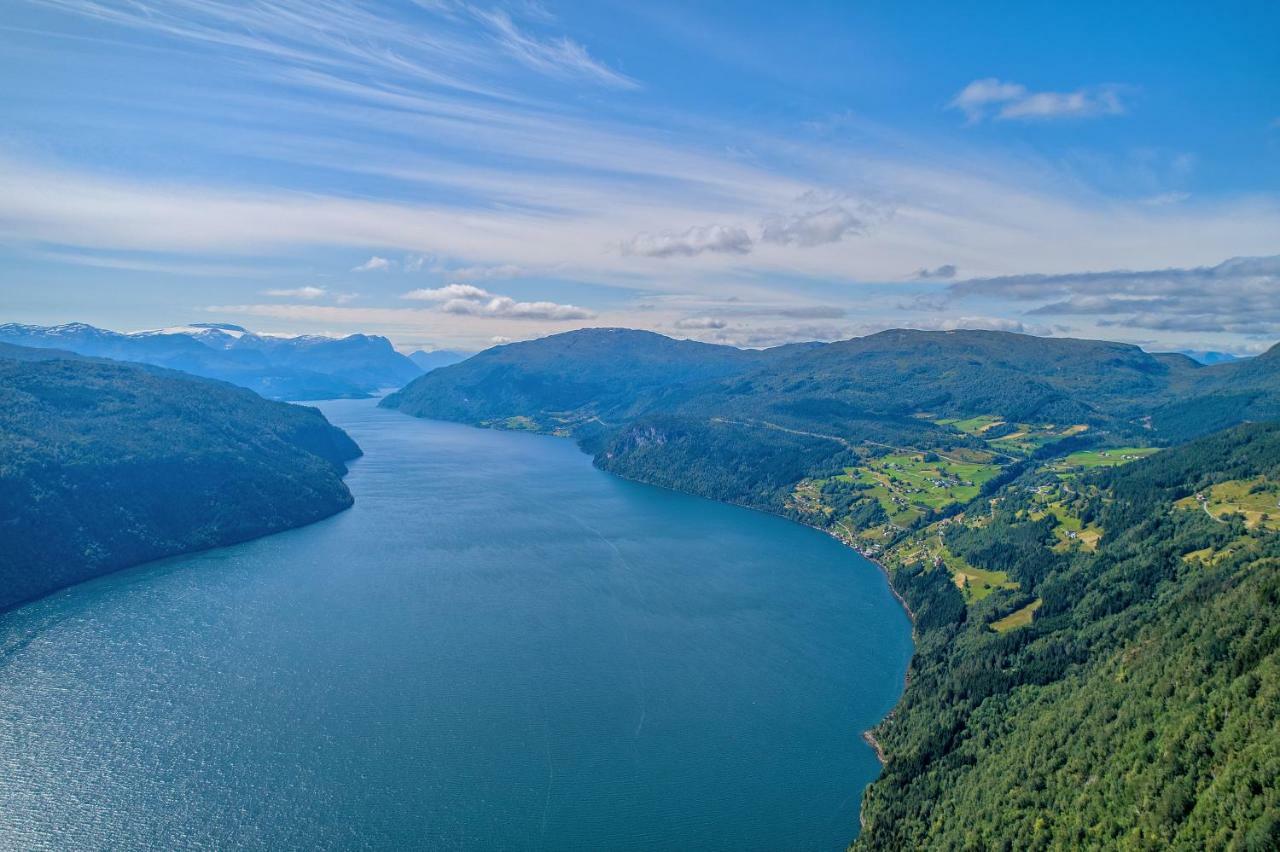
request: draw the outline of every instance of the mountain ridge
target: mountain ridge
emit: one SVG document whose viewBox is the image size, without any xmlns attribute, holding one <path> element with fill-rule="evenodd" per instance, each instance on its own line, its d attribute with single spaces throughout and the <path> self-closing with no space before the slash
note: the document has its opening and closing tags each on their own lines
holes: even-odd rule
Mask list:
<svg viewBox="0 0 1280 852">
<path fill-rule="evenodd" d="M 59 348 L 90 356 L 151 364 L 247 387 L 270 399 L 365 398 L 386 387 L 397 387 L 422 374 L 420 369 L 393 348 L 387 338 L 355 334 L 342 338 L 307 336 L 286 338 L 255 334 L 241 326 L 225 323 L 207 323 L 131 333 L 116 332 L 77 322 L 51 326 L 0 323 L 0 342 L 36 348 Z"/>
</svg>

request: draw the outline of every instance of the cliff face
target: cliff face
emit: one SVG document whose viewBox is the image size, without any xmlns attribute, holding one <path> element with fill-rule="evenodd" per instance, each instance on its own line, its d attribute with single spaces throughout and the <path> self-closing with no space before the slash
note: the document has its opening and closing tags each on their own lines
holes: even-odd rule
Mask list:
<svg viewBox="0 0 1280 852">
<path fill-rule="evenodd" d="M 55 355 L 43 360 L 7 347 L 0 356 L 0 609 L 120 568 L 169 555 L 233 543 L 319 520 L 350 506 L 354 499 L 342 481 L 346 461 L 361 454 L 356 444 L 315 409 L 267 401 L 249 391 L 167 370 Z"/>
</svg>

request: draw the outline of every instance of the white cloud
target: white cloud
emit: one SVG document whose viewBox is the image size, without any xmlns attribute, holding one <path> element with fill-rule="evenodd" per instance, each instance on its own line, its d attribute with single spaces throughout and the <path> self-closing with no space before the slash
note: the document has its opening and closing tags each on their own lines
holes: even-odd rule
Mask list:
<svg viewBox="0 0 1280 852">
<path fill-rule="evenodd" d="M 499 10 L 485 11 L 474 10 L 475 16 L 489 26 L 498 44 L 511 56 L 526 66 L 551 76 L 580 78 L 621 89 L 636 89 L 640 86 L 636 81 L 610 68 L 592 57 L 585 47 L 564 36 L 543 40 L 520 30 L 507 13 Z"/>
<path fill-rule="evenodd" d="M 569 304 L 559 304 L 549 301 L 519 302 L 507 296 L 497 295 L 476 286 L 454 283 L 439 288 L 414 290 L 404 294 L 402 298 L 411 300 L 438 303 L 440 310 L 446 313 L 471 316 L 547 320 L 571 320 L 592 318 L 595 314 L 587 309 Z"/>
<path fill-rule="evenodd" d="M 263 295 L 281 298 L 295 298 L 311 300 L 317 299 L 326 295 L 327 291 L 325 288 L 310 286 L 303 286 L 303 287 L 284 289 L 269 289 L 262 292 Z"/>
<path fill-rule="evenodd" d="M 525 275 L 527 271 L 522 267 L 511 264 L 503 264 L 491 266 L 467 266 L 444 270 L 445 274 L 455 278 L 469 280 L 489 280 L 519 278 Z"/>
<path fill-rule="evenodd" d="M 622 254 L 664 258 L 676 256 L 689 257 L 707 253 L 748 254 L 752 248 L 752 240 L 744 228 L 714 224 L 706 226 L 694 226 L 683 232 L 639 233 L 622 245 Z"/>
<path fill-rule="evenodd" d="M 417 301 L 445 302 L 455 299 L 482 299 L 487 298 L 491 295 L 481 288 L 471 285 L 454 283 L 438 288 L 430 288 L 416 289 L 403 294 L 402 298 Z"/>
<path fill-rule="evenodd" d="M 994 78 L 988 78 L 972 81 L 954 97 L 948 106 L 965 112 L 971 122 L 979 121 L 983 118 L 989 105 L 1010 102 L 1025 97 L 1027 90 L 1023 85 L 1004 82 Z"/>
<path fill-rule="evenodd" d="M 1018 320 L 1005 317 L 979 316 L 960 316 L 956 317 L 942 317 L 926 320 L 913 320 L 904 322 L 896 326 L 924 330 L 948 331 L 963 330 L 978 330 L 999 331 L 1048 336 L 1053 335 L 1053 329 L 1049 326 L 1037 324 L 1028 324 Z"/>
<path fill-rule="evenodd" d="M 683 330 L 696 330 L 719 329 L 725 328 L 728 324 L 725 320 L 712 317 L 686 317 L 678 320 L 673 324 L 675 328 Z"/>
<path fill-rule="evenodd" d="M 386 271 L 392 268 L 393 262 L 385 258 L 376 255 L 371 257 L 366 261 L 351 270 L 355 272 L 380 271 Z"/>
<path fill-rule="evenodd" d="M 761 239 L 766 242 L 786 245 L 813 246 L 837 242 L 849 235 L 863 233 L 867 224 L 843 206 L 835 205 L 821 210 L 785 216 L 777 216 L 766 219 L 762 226 Z"/>
<path fill-rule="evenodd" d="M 1121 99 L 1122 87 L 1112 84 L 1082 88 L 1069 92 L 1032 92 L 1022 85 L 993 78 L 972 81 L 954 97 L 948 106 L 963 112 L 969 123 L 976 123 L 994 115 L 998 119 L 1019 119 L 1023 120 L 1077 117 L 1089 117 L 1124 114 L 1125 107 Z"/>
</svg>

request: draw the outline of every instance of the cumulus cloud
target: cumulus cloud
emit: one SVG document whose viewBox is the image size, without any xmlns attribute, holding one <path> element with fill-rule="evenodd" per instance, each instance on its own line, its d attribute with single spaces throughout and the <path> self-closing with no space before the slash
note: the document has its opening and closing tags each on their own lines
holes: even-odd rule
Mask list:
<svg viewBox="0 0 1280 852">
<path fill-rule="evenodd" d="M 392 267 L 393 262 L 385 258 L 374 255 L 370 257 L 367 261 L 353 268 L 352 271 L 356 272 L 379 271 L 384 271 L 388 270 Z"/>
<path fill-rule="evenodd" d="M 921 268 L 912 273 L 912 278 L 925 280 L 932 279 L 951 279 L 955 277 L 958 271 L 957 265 L 952 264 L 943 264 L 932 269 L 926 268 Z"/>
<path fill-rule="evenodd" d="M 295 298 L 311 300 L 323 297 L 328 292 L 325 288 L 310 286 L 303 286 L 303 287 L 284 289 L 269 289 L 261 292 L 263 295 L 280 298 Z"/>
<path fill-rule="evenodd" d="M 495 294 L 473 285 L 454 283 L 438 288 L 418 289 L 403 294 L 402 298 L 437 303 L 440 311 L 450 314 L 513 319 L 562 320 L 588 319 L 596 316 L 590 310 L 570 304 L 560 304 L 548 301 L 521 302 L 507 296 Z"/>
<path fill-rule="evenodd" d="M 473 300 L 487 298 L 490 294 L 481 288 L 471 285 L 454 283 L 437 288 L 416 289 L 403 294 L 402 298 L 419 301 L 444 302 L 456 299 Z"/>
<path fill-rule="evenodd" d="M 866 223 L 843 206 L 834 205 L 816 211 L 772 217 L 762 223 L 761 239 L 766 242 L 785 245 L 812 246 L 837 242 L 849 235 L 865 232 Z"/>
<path fill-rule="evenodd" d="M 1068 92 L 1033 92 L 1023 85 L 991 78 L 972 81 L 949 102 L 948 107 L 963 112 L 969 123 L 978 123 L 990 117 L 1001 119 L 1026 120 L 1117 115 L 1125 113 L 1125 106 L 1121 98 L 1123 88 L 1113 84 L 1082 88 Z"/>
<path fill-rule="evenodd" d="M 990 298 L 1041 303 L 1027 310 L 1028 315 L 1095 316 L 1099 325 L 1171 331 L 1258 334 L 1280 334 L 1280 256 L 1233 258 L 1214 266 L 1152 270 L 1122 270 L 1045 275 L 1031 274 L 959 281 L 947 288 L 949 299 Z"/>
<path fill-rule="evenodd" d="M 678 256 L 690 257 L 706 253 L 748 254 L 754 244 L 744 228 L 714 224 L 705 226 L 694 226 L 683 232 L 640 233 L 622 245 L 623 254 L 663 258 Z"/>
</svg>

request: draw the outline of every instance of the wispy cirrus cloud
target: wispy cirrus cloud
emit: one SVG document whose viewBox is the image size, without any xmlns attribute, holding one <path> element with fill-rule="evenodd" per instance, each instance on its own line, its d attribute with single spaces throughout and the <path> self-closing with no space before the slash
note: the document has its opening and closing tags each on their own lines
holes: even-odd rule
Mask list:
<svg viewBox="0 0 1280 852">
<path fill-rule="evenodd" d="M 992 117 L 999 120 L 1024 120 L 1092 117 L 1123 114 L 1126 110 L 1122 97 L 1125 87 L 1114 84 L 1080 88 L 1069 92 L 1031 91 L 1026 86 L 993 78 L 974 80 L 966 86 L 949 102 L 948 107 L 963 112 L 969 123 L 977 123 Z"/>
<path fill-rule="evenodd" d="M 552 76 L 575 77 L 622 89 L 635 89 L 640 87 L 637 81 L 614 70 L 592 57 L 585 47 L 565 36 L 548 39 L 541 39 L 521 30 L 506 12 L 500 10 L 486 11 L 475 10 L 474 14 L 488 25 L 496 40 L 509 55 L 527 67 Z"/>
<path fill-rule="evenodd" d="M 587 309 L 569 304 L 560 304 L 548 301 L 518 301 L 508 296 L 495 294 L 474 285 L 454 283 L 437 288 L 416 289 L 403 294 L 402 298 L 409 300 L 437 303 L 440 310 L 446 313 L 472 316 L 540 320 L 580 320 L 593 318 L 594 313 Z"/>
<path fill-rule="evenodd" d="M 504 56 L 546 76 L 590 79 L 621 88 L 636 88 L 639 84 L 592 58 L 586 48 L 565 36 L 539 38 L 527 32 L 506 11 L 488 10 L 463 2 L 415 2 L 408 10 L 408 20 L 384 13 L 374 5 L 282 0 L 259 4 L 228 3 L 217 0 L 178 0 L 170 3 L 145 5 L 124 0 L 31 0 L 37 4 L 117 25 L 184 40 L 213 49 L 239 52 L 275 62 L 344 73 L 371 69 L 438 87 L 487 96 L 512 97 L 512 92 L 476 78 L 493 72 Z M 471 18 L 486 25 L 480 33 L 466 23 Z M 545 22 L 547 16 L 534 13 L 527 16 Z M 496 44 L 500 50 L 485 49 Z"/>
</svg>

